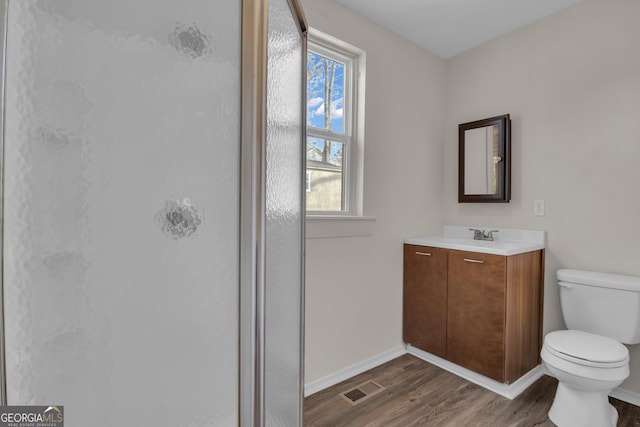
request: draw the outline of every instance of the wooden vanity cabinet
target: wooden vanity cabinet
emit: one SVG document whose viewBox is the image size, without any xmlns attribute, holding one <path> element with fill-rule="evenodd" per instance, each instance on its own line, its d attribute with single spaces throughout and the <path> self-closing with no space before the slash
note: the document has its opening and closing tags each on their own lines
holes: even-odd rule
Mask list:
<svg viewBox="0 0 640 427">
<path fill-rule="evenodd" d="M 429 278 L 439 278 L 439 285 L 434 284 L 435 279 L 429 279 L 429 287 L 423 287 L 429 294 L 435 287 L 440 303 L 446 308 L 436 307 L 434 314 L 440 321 L 430 324 L 431 315 L 422 314 L 422 324 L 408 322 L 405 315 L 404 332 L 405 342 L 500 382 L 509 384 L 539 364 L 541 341 L 543 254 L 542 250 L 507 256 L 443 249 L 438 249 L 447 253 L 447 265 L 437 264 L 441 274 L 429 271 Z M 413 283 L 420 282 L 422 274 L 406 258 L 426 247 L 405 245 L 405 311 L 408 304 L 406 299 L 413 299 L 417 305 L 431 297 L 414 295 L 419 292 Z M 442 311 L 446 312 L 445 330 L 446 351 L 438 354 L 423 346 L 417 345 L 406 338 L 420 336 L 424 333 L 414 329 L 419 328 L 442 331 Z M 443 303 L 441 296 L 443 286 L 447 297 Z M 420 312 L 419 308 L 411 306 L 410 312 Z M 432 310 L 431 306 L 423 305 L 423 310 Z M 413 246 L 409 251 L 406 246 Z M 430 251 L 437 248 L 426 248 Z M 407 284 L 411 290 L 407 292 Z"/>
<path fill-rule="evenodd" d="M 447 352 L 446 332 L 447 314 L 447 273 L 448 251 L 444 249 L 406 244 L 404 248 L 404 281 L 403 304 L 403 341 L 415 347 L 444 358 Z"/>
</svg>

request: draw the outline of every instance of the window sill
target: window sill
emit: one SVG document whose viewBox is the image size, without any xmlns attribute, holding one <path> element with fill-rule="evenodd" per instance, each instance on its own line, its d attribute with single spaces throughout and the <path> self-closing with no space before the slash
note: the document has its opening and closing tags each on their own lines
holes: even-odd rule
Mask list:
<svg viewBox="0 0 640 427">
<path fill-rule="evenodd" d="M 376 218 L 369 216 L 325 215 L 306 215 L 306 239 L 331 238 L 372 236 Z"/>
</svg>

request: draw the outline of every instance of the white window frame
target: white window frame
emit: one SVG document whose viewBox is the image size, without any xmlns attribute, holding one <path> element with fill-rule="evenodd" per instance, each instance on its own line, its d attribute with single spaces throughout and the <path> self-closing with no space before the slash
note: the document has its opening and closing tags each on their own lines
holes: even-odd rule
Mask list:
<svg viewBox="0 0 640 427">
<path fill-rule="evenodd" d="M 306 211 L 307 217 L 314 217 L 323 218 L 353 216 L 358 217 L 363 215 L 363 170 L 364 136 L 364 100 L 365 78 L 365 52 L 358 48 L 313 28 L 309 28 L 307 49 L 345 64 L 344 95 L 344 134 L 311 127 L 307 125 L 307 136 L 336 141 L 344 143 L 343 154 L 343 184 L 344 209 L 337 211 Z"/>
</svg>

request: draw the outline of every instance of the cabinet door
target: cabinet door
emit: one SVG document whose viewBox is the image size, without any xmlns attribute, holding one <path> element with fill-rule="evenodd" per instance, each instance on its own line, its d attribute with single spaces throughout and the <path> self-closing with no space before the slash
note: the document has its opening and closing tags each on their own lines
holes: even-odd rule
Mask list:
<svg viewBox="0 0 640 427">
<path fill-rule="evenodd" d="M 403 340 L 407 343 L 440 357 L 446 358 L 447 304 L 447 249 L 410 245 L 404 245 L 404 281 L 403 304 Z"/>
<path fill-rule="evenodd" d="M 504 380 L 504 347 L 506 279 L 506 257 L 502 256 L 450 250 L 448 262 L 448 325 L 447 354 L 450 361 L 501 382 Z"/>
</svg>

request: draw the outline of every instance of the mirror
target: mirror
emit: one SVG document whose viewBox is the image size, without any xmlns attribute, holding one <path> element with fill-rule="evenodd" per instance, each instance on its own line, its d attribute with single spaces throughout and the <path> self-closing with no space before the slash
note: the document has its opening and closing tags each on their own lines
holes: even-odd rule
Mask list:
<svg viewBox="0 0 640 427">
<path fill-rule="evenodd" d="M 508 203 L 510 199 L 510 183 L 511 161 L 510 157 L 511 145 L 511 130 L 510 115 L 504 115 L 462 124 L 459 125 L 459 191 L 458 202 L 499 202 Z"/>
</svg>

